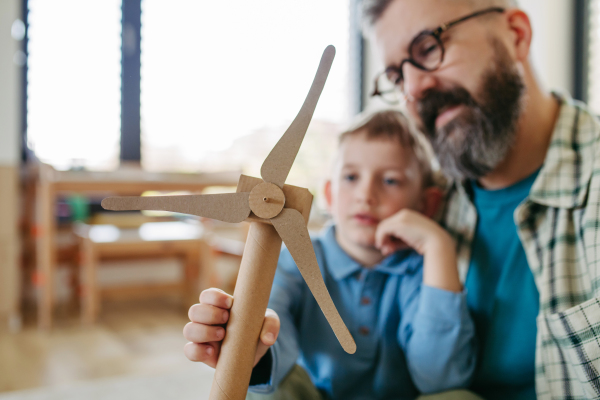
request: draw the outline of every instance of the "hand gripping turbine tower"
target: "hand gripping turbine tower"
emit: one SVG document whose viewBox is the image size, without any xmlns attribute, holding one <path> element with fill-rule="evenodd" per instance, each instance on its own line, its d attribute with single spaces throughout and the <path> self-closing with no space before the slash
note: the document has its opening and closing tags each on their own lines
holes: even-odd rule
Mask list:
<svg viewBox="0 0 600 400">
<path fill-rule="evenodd" d="M 262 164 L 261 171 L 262 179 L 241 175 L 236 193 L 197 195 L 145 197 L 110 197 L 103 200 L 101 205 L 108 210 L 160 210 L 195 215 L 232 223 L 247 221 L 251 223 L 234 292 L 234 300 L 221 349 L 210 394 L 210 400 L 245 400 L 251 374 L 257 345 L 267 306 L 282 243 L 286 245 L 296 263 L 298 268 L 344 350 L 352 355 L 356 350 L 356 345 L 330 297 L 319 268 L 307 228 L 308 217 L 313 197 L 307 189 L 286 185 L 285 182 L 305 135 L 335 56 L 335 48 L 329 45 L 323 53 L 317 72 L 308 94 L 297 116 Z"/>
</svg>

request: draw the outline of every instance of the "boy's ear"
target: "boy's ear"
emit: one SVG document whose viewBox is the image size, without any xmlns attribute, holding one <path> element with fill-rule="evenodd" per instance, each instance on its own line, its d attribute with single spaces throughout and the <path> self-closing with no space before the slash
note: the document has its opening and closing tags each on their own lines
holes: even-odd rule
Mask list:
<svg viewBox="0 0 600 400">
<path fill-rule="evenodd" d="M 327 205 L 329 212 L 331 212 L 332 202 L 332 184 L 331 180 L 327 180 L 325 184 L 324 191 L 324 193 Z"/>
<path fill-rule="evenodd" d="M 443 192 L 440 188 L 436 187 L 430 187 L 424 190 L 422 201 L 422 213 L 429 218 L 433 218 L 442 202 L 443 196 Z"/>
</svg>

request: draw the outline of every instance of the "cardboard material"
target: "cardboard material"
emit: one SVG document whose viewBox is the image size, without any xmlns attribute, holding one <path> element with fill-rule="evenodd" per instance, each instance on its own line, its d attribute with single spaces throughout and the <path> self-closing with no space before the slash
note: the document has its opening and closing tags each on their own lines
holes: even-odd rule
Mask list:
<svg viewBox="0 0 600 400">
<path fill-rule="evenodd" d="M 335 52 L 334 46 L 328 46 L 324 52 L 314 81 L 302 107 L 296 118 L 268 156 L 260 169 L 263 180 L 241 175 L 236 194 L 200 196 L 169 196 L 141 198 L 129 197 L 106 199 L 101 205 L 114 210 L 139 210 L 144 209 L 173 211 L 208 217 L 230 222 L 250 221 L 251 224 L 234 293 L 234 301 L 221 349 L 210 396 L 211 400 L 245 400 L 260 332 L 262 326 L 283 239 L 297 264 L 299 269 L 345 351 L 355 353 L 356 345 L 335 307 L 323 280 L 306 226 L 313 198 L 308 190 L 284 184 L 304 137 L 331 66 Z"/>
<path fill-rule="evenodd" d="M 277 186 L 271 183 L 263 182 L 253 188 L 249 197 L 249 202 L 250 208 L 254 214 L 261 218 L 269 219 L 278 215 L 284 207 L 285 201 L 285 196 L 282 190 Z"/>
<path fill-rule="evenodd" d="M 263 223 L 253 222 L 250 228 L 234 293 L 234 302 L 231 310 L 225 338 L 222 345 L 210 395 L 210 400 L 241 400 L 245 399 L 253 366 L 259 336 L 268 302 L 282 242 L 280 237 L 272 226 Z"/>
<path fill-rule="evenodd" d="M 329 44 L 324 51 L 317 72 L 305 101 L 295 119 L 264 161 L 261 170 L 261 176 L 266 182 L 270 182 L 282 188 L 288 175 L 305 135 L 324 86 L 335 55 L 335 48 Z"/>
<path fill-rule="evenodd" d="M 142 210 L 165 211 L 175 212 L 216 219 L 221 221 L 235 223 L 244 221 L 251 212 L 248 202 L 249 193 L 237 193 L 198 195 L 166 196 L 156 196 L 140 197 L 134 196 L 112 197 L 107 198 L 102 201 L 102 207 L 108 210 L 120 211 L 129 210 Z"/>
<path fill-rule="evenodd" d="M 282 190 L 285 197 L 285 203 L 284 208 L 292 208 L 298 210 L 302 215 L 306 224 L 308 223 L 313 197 L 308 189 L 286 184 L 285 184 Z M 261 179 L 244 175 L 241 175 L 238 183 L 237 190 L 239 192 L 251 192 L 254 187 L 259 184 L 265 182 Z M 254 213 L 250 213 L 250 216 L 245 220 L 248 222 L 260 222 L 270 224 L 272 224 L 270 219 L 259 218 Z"/>
<path fill-rule="evenodd" d="M 271 220 L 277 232 L 280 236 L 290 252 L 308 286 L 332 328 L 339 342 L 347 353 L 354 354 L 356 350 L 356 345 L 349 331 L 345 325 L 338 312 L 324 283 L 308 231 L 304 223 L 302 215 L 296 210 L 292 209 L 284 209 L 279 215 Z"/>
</svg>

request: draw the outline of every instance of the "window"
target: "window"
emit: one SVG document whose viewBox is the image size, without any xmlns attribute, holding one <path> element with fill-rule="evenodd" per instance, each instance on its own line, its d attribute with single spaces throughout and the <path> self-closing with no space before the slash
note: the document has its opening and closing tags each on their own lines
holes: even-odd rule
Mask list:
<svg viewBox="0 0 600 400">
<path fill-rule="evenodd" d="M 238 0 L 223 2 L 199 2 L 195 0 L 142 0 L 141 122 L 142 162 L 145 169 L 201 171 L 241 169 L 257 177 L 262 161 L 298 112 L 311 84 L 323 50 L 329 43 L 336 46 L 336 57 L 304 143 L 290 176 L 290 183 L 315 185 L 315 175 L 321 176 L 335 142 L 339 124 L 350 118 L 351 96 L 349 66 L 350 7 L 349 0 L 283 2 L 279 0 Z M 293 175 L 310 177 L 306 183 L 293 179 Z"/>
<path fill-rule="evenodd" d="M 191 172 L 239 169 L 258 177 L 261 163 L 298 112 L 311 84 L 323 50 L 329 44 L 335 45 L 338 52 L 305 140 L 290 175 L 290 183 L 318 189 L 329 159 L 333 152 L 340 127 L 357 110 L 360 67 L 357 25 L 353 21 L 357 0 L 345 0 L 284 2 L 276 0 L 209 2 L 193 0 L 89 0 L 25 0 L 28 4 L 28 60 L 27 141 L 39 159 L 60 168 L 114 169 L 118 167 L 120 152 L 121 116 L 130 115 L 121 102 L 121 84 L 132 77 L 122 77 L 122 4 L 139 1 L 141 5 L 141 31 L 132 32 L 141 36 L 140 98 L 141 132 L 141 161 L 144 169 L 152 171 L 186 171 Z M 126 23 L 125 36 L 131 37 L 131 28 Z"/>
<path fill-rule="evenodd" d="M 28 143 L 41 161 L 49 163 L 60 169 L 75 167 L 85 167 L 93 169 L 114 169 L 119 163 L 121 55 L 121 0 L 101 0 L 91 1 L 69 0 L 29 0 L 28 63 L 27 111 Z"/>
</svg>

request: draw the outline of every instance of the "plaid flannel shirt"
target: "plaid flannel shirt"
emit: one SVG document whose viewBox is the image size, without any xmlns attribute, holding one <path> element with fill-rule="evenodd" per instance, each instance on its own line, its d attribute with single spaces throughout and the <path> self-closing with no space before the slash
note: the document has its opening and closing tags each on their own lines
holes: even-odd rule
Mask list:
<svg viewBox="0 0 600 400">
<path fill-rule="evenodd" d="M 600 153 L 600 123 L 583 104 L 561 95 L 555 95 L 562 104 L 544 163 L 532 187 L 529 195 L 515 211 L 514 220 L 540 295 L 540 312 L 537 319 L 536 361 L 536 391 L 539 399 L 600 399 Z M 477 217 L 470 192 L 464 184 L 454 183 L 449 188 L 441 222 L 456 239 L 460 273 L 463 283 L 467 273 Z"/>
</svg>

